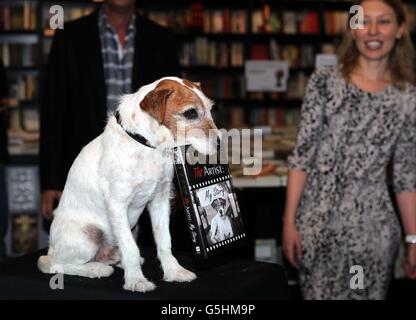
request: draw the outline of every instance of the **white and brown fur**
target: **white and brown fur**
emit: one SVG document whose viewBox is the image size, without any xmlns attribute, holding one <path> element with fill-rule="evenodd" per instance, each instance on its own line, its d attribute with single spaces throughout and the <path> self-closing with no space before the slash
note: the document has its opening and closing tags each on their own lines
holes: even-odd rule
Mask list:
<svg viewBox="0 0 416 320">
<path fill-rule="evenodd" d="M 177 126 L 179 121 L 186 121 L 186 133 L 198 127 L 206 134 L 195 134 L 186 138 L 185 142 L 194 144 L 197 149 L 214 150 L 217 142 L 215 135 L 208 139 L 208 130 L 218 133 L 210 112 L 213 103 L 201 92 L 198 84 L 175 77 L 166 77 L 140 88 L 136 93 L 123 96 L 118 107 L 122 128 L 117 122 L 115 117 L 111 115 L 103 133 L 83 148 L 70 169 L 59 205 L 55 211 L 50 233 L 50 247 L 47 255 L 39 257 L 38 268 L 45 273 L 61 273 L 93 278 L 110 276 L 113 272 L 112 264 L 117 264 L 124 269 L 124 289 L 134 291 L 146 292 L 154 289 L 155 285 L 146 279 L 141 270 L 142 259 L 131 230 L 136 224 L 145 206 L 149 210 L 154 238 L 165 281 L 189 282 L 196 278 L 195 274 L 183 268 L 172 254 L 169 227 L 171 188 L 174 170 L 171 160 L 164 151 L 173 147 L 178 139 Z M 140 134 L 149 140 L 157 149 L 152 149 L 139 143 L 126 134 L 125 130 Z M 188 119 L 185 112 L 195 108 L 197 118 Z"/>
</svg>

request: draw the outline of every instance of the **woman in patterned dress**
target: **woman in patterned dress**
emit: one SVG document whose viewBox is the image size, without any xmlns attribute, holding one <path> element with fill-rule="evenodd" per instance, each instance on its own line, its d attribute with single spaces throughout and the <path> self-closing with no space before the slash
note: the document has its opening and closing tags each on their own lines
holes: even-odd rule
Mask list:
<svg viewBox="0 0 416 320">
<path fill-rule="evenodd" d="M 386 169 L 392 158 L 394 169 L 394 188 L 405 235 L 416 235 L 416 89 L 412 84 L 414 80 L 414 52 L 405 23 L 405 12 L 401 0 L 364 0 L 357 3 L 365 10 L 362 29 L 349 29 L 340 47 L 338 67 L 319 69 L 311 76 L 303 103 L 297 144 L 289 160 L 290 168 L 284 217 L 283 250 L 290 263 L 299 269 L 299 280 L 302 294 L 305 299 L 385 299 L 395 254 L 401 235 L 400 224 L 392 205 L 387 186 Z M 416 277 L 416 244 L 408 244 L 406 269 L 409 277 Z"/>
</svg>

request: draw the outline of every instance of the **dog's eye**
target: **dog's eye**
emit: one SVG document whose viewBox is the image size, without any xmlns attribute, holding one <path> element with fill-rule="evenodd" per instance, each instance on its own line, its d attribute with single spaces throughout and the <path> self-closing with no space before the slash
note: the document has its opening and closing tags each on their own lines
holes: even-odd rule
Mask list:
<svg viewBox="0 0 416 320">
<path fill-rule="evenodd" d="M 198 118 L 198 114 L 196 110 L 196 109 L 191 108 L 193 109 L 190 109 L 184 112 L 183 115 L 186 118 L 190 120 L 196 119 Z"/>
</svg>

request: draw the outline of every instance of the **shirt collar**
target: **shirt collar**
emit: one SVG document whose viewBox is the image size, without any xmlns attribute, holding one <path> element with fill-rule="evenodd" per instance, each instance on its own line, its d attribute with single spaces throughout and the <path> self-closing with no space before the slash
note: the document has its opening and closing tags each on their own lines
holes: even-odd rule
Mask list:
<svg viewBox="0 0 416 320">
<path fill-rule="evenodd" d="M 114 29 L 113 28 L 109 22 L 108 23 L 107 17 L 104 11 L 103 7 L 102 5 L 99 9 L 99 17 L 98 22 L 100 31 L 103 32 L 109 31 L 113 33 L 115 33 Z M 127 35 L 135 31 L 136 23 L 136 14 L 134 11 L 132 18 L 129 23 L 127 30 Z"/>
</svg>

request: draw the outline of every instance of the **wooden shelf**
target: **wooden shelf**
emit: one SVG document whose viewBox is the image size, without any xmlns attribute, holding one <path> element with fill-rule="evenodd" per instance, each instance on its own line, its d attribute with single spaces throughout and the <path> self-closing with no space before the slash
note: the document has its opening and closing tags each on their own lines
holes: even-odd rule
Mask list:
<svg viewBox="0 0 416 320">
<path fill-rule="evenodd" d="M 10 148 L 12 149 L 9 156 L 9 161 L 10 165 L 33 165 L 38 163 L 39 158 L 38 154 L 34 153 L 19 153 L 13 150 L 17 148 Z"/>
<path fill-rule="evenodd" d="M 5 71 L 7 72 L 20 73 L 32 73 L 40 71 L 38 70 L 40 69 L 36 66 L 27 66 L 29 67 L 21 66 L 11 66 L 9 67 L 5 67 Z"/>
<path fill-rule="evenodd" d="M 244 66 L 227 66 L 223 67 L 219 66 L 203 65 L 182 65 L 181 68 L 183 71 L 204 72 L 230 72 L 235 73 L 235 72 L 239 73 L 243 73 L 244 71 Z"/>
<path fill-rule="evenodd" d="M 178 31 L 180 32 L 176 32 L 176 37 L 177 36 L 183 39 L 191 38 L 192 39 L 200 37 L 204 38 L 226 40 L 239 40 L 244 41 L 244 40 L 247 36 L 247 34 L 243 33 L 204 33 L 201 31 Z"/>
<path fill-rule="evenodd" d="M 266 188 L 287 187 L 287 176 L 265 176 L 263 177 L 239 177 L 233 178 L 233 183 L 235 188 Z"/>
<path fill-rule="evenodd" d="M 274 38 L 278 43 L 292 43 L 301 44 L 306 43 L 304 44 L 316 43 L 320 42 L 320 34 L 295 34 L 273 33 L 253 33 L 248 36 L 255 42 L 262 42 L 269 41 Z"/>
<path fill-rule="evenodd" d="M 282 0 L 265 0 L 259 1 L 251 0 L 254 8 L 260 8 L 267 3 L 271 8 L 278 9 L 298 11 L 301 10 L 313 10 L 317 11 L 322 10 L 347 10 L 351 7 L 352 3 L 351 1 L 311 0 Z"/>
<path fill-rule="evenodd" d="M 19 103 L 19 107 L 23 109 L 37 109 L 39 104 L 39 102 L 36 98 L 35 100 L 21 100 Z"/>
<path fill-rule="evenodd" d="M 4 35 L 11 36 L 21 36 L 23 35 L 36 36 L 38 35 L 36 31 L 34 30 L 0 30 L 0 36 L 6 36 Z"/>
<path fill-rule="evenodd" d="M 225 66 L 225 67 L 206 65 L 182 65 L 181 68 L 183 71 L 204 72 L 223 72 L 240 73 L 244 74 L 245 67 L 243 66 Z M 291 67 L 289 73 L 294 73 L 301 72 L 308 73 L 308 74 L 312 73 L 315 69 L 314 67 Z"/>
<path fill-rule="evenodd" d="M 141 1 L 136 1 L 136 6 L 140 7 L 153 9 L 153 8 L 162 6 L 162 7 L 166 8 L 166 6 L 171 7 L 184 7 L 184 6 L 188 7 L 192 4 L 199 3 L 203 4 L 204 8 L 213 8 L 217 7 L 224 8 L 226 4 L 226 8 L 247 8 L 247 1 L 235 0 L 215 0 L 203 1 L 177 0 L 174 1 L 170 0 L 156 0 L 158 1 L 150 0 L 143 0 Z"/>
</svg>

